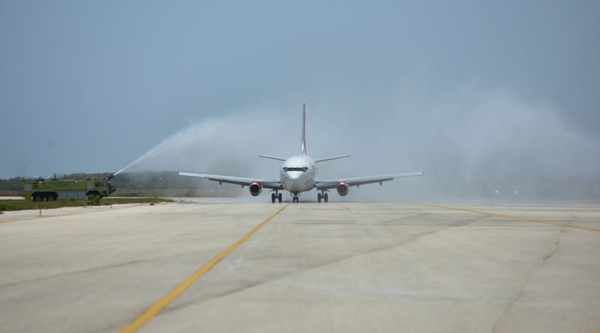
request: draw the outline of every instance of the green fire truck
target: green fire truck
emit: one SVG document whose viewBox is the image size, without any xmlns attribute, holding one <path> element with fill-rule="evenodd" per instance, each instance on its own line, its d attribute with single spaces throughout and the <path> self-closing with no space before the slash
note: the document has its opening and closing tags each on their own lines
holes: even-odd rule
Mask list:
<svg viewBox="0 0 600 333">
<path fill-rule="evenodd" d="M 33 180 L 22 180 L 20 183 L 19 195 L 27 199 L 35 201 L 53 201 L 65 199 L 85 199 L 92 196 L 98 196 L 101 198 L 112 194 L 116 189 L 109 183 L 112 176 L 100 179 L 90 179 L 82 180 L 68 179 L 54 175 L 54 178 L 48 180 L 40 178 Z"/>
</svg>

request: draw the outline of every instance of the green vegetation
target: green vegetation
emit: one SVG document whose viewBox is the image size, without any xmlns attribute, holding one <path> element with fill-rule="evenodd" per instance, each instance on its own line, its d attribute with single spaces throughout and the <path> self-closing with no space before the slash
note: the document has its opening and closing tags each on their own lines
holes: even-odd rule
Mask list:
<svg viewBox="0 0 600 333">
<path fill-rule="evenodd" d="M 52 201 L 36 202 L 28 200 L 1 200 L 3 196 L 19 196 L 19 178 L 13 178 L 6 180 L 0 179 L 0 212 L 7 211 L 33 209 L 47 209 L 93 205 L 104 205 L 138 203 L 152 204 L 173 201 L 166 199 L 159 199 L 166 197 L 235 197 L 240 195 L 244 190 L 239 186 L 225 184 L 221 186 L 217 183 L 209 182 L 196 178 L 179 176 L 177 172 L 141 172 L 137 173 L 121 173 L 110 180 L 111 184 L 117 188 L 116 192 L 105 198 L 91 197 L 86 200 L 77 200 L 73 199 Z M 95 174 L 69 174 L 66 179 L 98 179 L 106 177 L 111 173 L 99 173 Z"/>
<path fill-rule="evenodd" d="M 89 195 L 87 199 L 87 204 L 90 205 L 100 205 L 101 196 L 93 195 Z"/>
<path fill-rule="evenodd" d="M 238 197 L 244 190 L 240 186 L 225 184 L 222 186 L 215 182 L 210 182 L 196 178 L 179 176 L 177 172 L 164 172 L 149 172 L 121 173 L 110 180 L 111 184 L 118 190 L 109 197 L 130 197 L 134 198 L 141 197 Z M 19 196 L 19 178 L 12 178 L 7 180 L 0 179 L 0 196 Z M 93 174 L 69 174 L 66 179 L 100 179 L 109 176 L 111 173 L 97 173 Z M 235 176 L 235 171 L 231 173 Z"/>
<path fill-rule="evenodd" d="M 36 202 L 25 200 L 0 200 L 0 211 L 14 211 L 32 209 L 49 209 L 65 207 L 77 207 L 90 205 L 89 200 L 78 200 L 70 199 L 68 200 L 60 200 L 52 202 Z M 149 204 L 154 204 L 164 202 L 173 202 L 172 200 L 159 198 L 104 198 L 97 201 L 92 201 L 91 205 L 103 205 L 126 204 L 138 203 Z"/>
<path fill-rule="evenodd" d="M 16 210 L 15 205 L 13 204 L 4 203 L 0 203 L 0 212 L 4 211 L 15 210 Z"/>
</svg>

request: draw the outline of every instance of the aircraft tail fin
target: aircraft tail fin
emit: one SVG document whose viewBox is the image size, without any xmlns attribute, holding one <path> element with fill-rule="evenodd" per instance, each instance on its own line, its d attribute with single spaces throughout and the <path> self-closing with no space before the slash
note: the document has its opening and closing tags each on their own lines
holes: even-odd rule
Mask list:
<svg viewBox="0 0 600 333">
<path fill-rule="evenodd" d="M 306 145 L 305 126 L 306 120 L 305 103 L 303 103 L 303 116 L 302 129 L 301 156 L 306 156 Z"/>
</svg>

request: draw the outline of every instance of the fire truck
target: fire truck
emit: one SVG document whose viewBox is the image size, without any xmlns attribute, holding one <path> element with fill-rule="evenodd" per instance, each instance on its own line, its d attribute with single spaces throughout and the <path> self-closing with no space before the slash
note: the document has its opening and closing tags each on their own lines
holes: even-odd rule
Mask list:
<svg viewBox="0 0 600 333">
<path fill-rule="evenodd" d="M 113 176 L 100 179 L 88 179 L 84 180 L 70 179 L 66 179 L 66 175 L 63 177 L 57 176 L 56 173 L 52 179 L 46 179 L 40 178 L 32 180 L 24 180 L 20 181 L 19 195 L 29 200 L 38 201 L 53 201 L 65 199 L 85 199 L 93 196 L 97 196 L 101 198 L 112 194 L 116 189 L 110 184 L 110 180 Z"/>
</svg>

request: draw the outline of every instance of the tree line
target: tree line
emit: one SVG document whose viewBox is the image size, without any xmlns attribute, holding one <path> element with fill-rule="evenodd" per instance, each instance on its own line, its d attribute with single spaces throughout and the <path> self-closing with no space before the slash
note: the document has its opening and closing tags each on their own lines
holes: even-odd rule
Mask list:
<svg viewBox="0 0 600 333">
<path fill-rule="evenodd" d="M 177 172 L 169 171 L 148 171 L 146 172 L 122 173 L 110 179 L 111 184 L 118 189 L 149 190 L 172 189 L 214 189 L 220 185 L 217 183 L 202 181 L 198 178 L 179 176 Z M 109 177 L 112 173 L 78 173 L 65 175 L 58 175 L 63 179 L 81 180 L 90 179 L 99 179 Z M 9 191 L 19 191 L 19 182 L 22 180 L 34 180 L 34 178 L 28 178 L 16 177 L 8 179 L 0 179 L 0 190 Z"/>
</svg>

